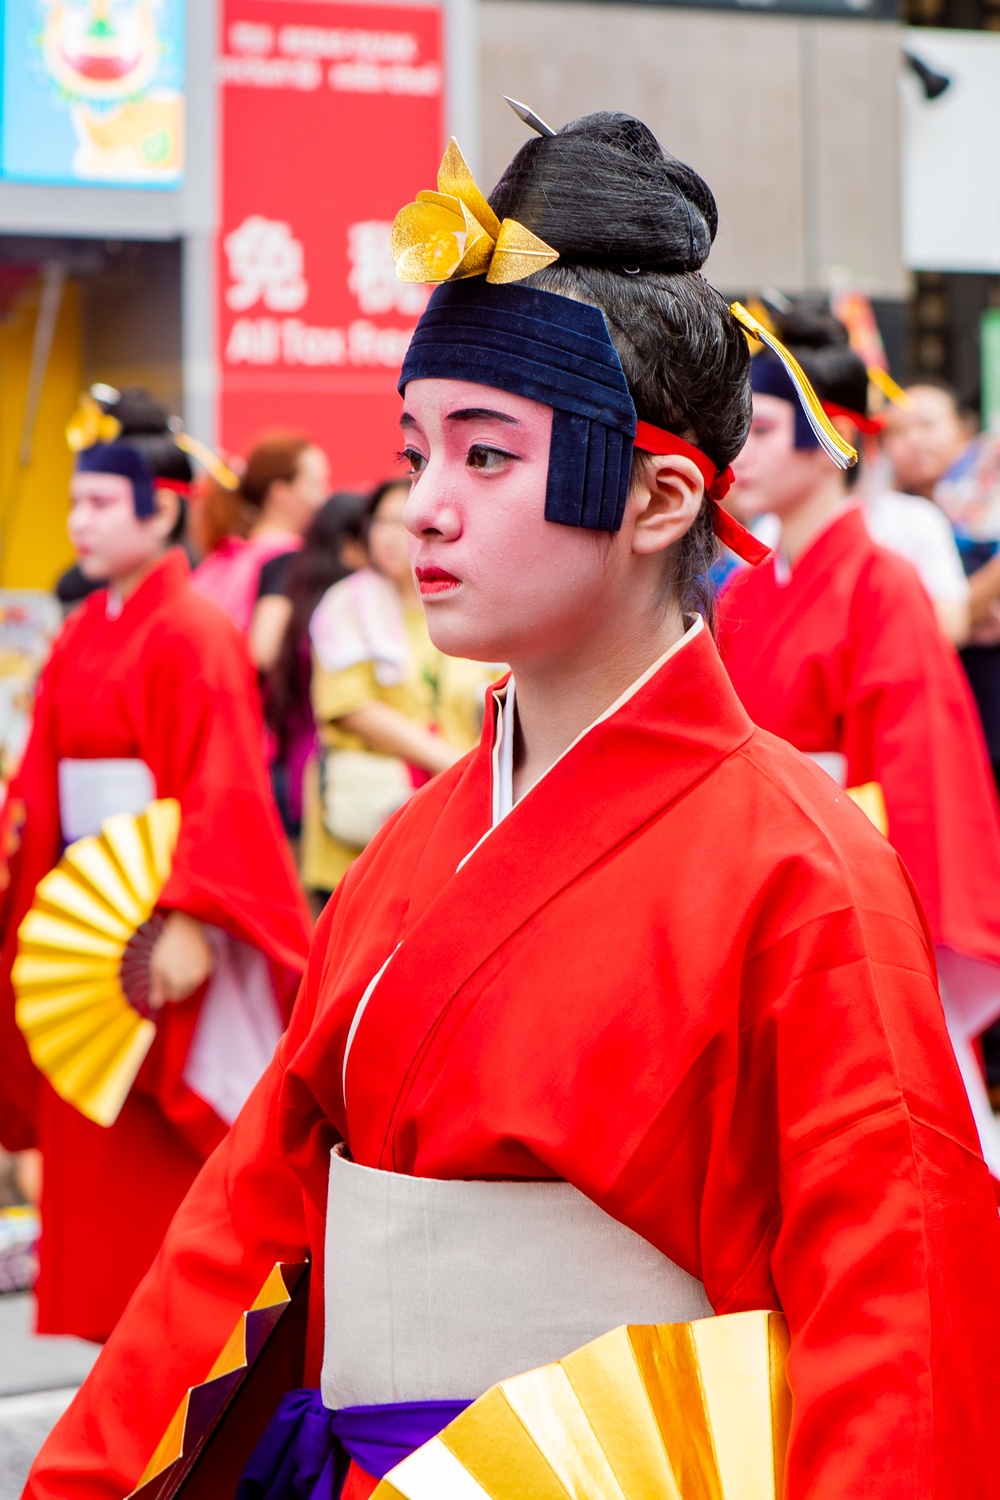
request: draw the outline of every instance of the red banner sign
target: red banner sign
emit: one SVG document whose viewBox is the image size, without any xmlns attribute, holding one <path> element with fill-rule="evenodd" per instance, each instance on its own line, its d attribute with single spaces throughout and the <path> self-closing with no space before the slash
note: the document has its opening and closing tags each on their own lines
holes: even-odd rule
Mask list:
<svg viewBox="0 0 1000 1500">
<path fill-rule="evenodd" d="M 218 257 L 218 341 L 221 369 L 219 441 L 228 452 L 244 453 L 260 431 L 281 426 L 305 432 L 325 446 L 337 487 L 362 487 L 394 472 L 399 402 L 395 387 L 402 356 L 427 297 L 427 289 L 398 283 L 388 249 L 393 214 L 420 189 L 433 186 L 444 142 L 442 20 L 437 6 L 329 3 L 325 0 L 224 0 L 221 59 L 222 199 Z"/>
</svg>

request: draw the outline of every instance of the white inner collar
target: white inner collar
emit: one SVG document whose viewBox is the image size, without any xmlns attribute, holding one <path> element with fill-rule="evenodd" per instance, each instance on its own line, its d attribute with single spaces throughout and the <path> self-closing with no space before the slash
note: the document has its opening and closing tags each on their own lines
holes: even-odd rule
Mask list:
<svg viewBox="0 0 1000 1500">
<path fill-rule="evenodd" d="M 512 810 L 515 804 L 513 785 L 513 756 L 516 721 L 516 689 L 512 676 L 503 689 L 495 695 L 496 732 L 493 754 L 492 827 L 496 827 Z M 596 719 L 582 731 L 552 765 L 557 764 L 598 725 L 610 718 L 645 685 L 667 662 L 704 629 L 704 621 L 699 614 L 680 639 L 657 659 Z M 549 767 L 539 780 L 543 780 L 553 767 Z"/>
</svg>

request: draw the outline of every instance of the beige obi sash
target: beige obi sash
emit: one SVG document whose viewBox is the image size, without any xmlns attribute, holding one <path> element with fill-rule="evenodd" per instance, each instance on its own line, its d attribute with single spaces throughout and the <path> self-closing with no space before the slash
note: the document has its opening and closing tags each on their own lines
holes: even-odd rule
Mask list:
<svg viewBox="0 0 1000 1500">
<path fill-rule="evenodd" d="M 477 1397 L 499 1380 L 559 1358 L 620 1324 L 684 1321 L 713 1314 L 702 1284 L 565 1182 L 440 1181 L 378 1171 L 351 1163 L 338 1145 L 331 1157 L 325 1251 L 325 1342 L 321 1389 L 327 1407 Z"/>
<path fill-rule="evenodd" d="M 62 839 L 68 844 L 86 836 L 99 834 L 103 821 L 112 815 L 124 813 L 141 814 L 156 796 L 156 785 L 152 772 L 146 763 L 136 758 L 63 759 L 58 762 L 58 786 Z"/>
</svg>

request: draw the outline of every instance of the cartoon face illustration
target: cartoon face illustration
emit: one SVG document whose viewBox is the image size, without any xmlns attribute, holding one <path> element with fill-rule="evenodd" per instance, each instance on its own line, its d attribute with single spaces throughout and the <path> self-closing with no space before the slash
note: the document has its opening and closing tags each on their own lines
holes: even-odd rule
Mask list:
<svg viewBox="0 0 1000 1500">
<path fill-rule="evenodd" d="M 73 101 L 99 105 L 115 105 L 135 96 L 146 89 L 157 72 L 163 50 L 156 19 L 159 0 L 42 0 L 41 49 L 45 67 L 64 96 Z"/>
</svg>

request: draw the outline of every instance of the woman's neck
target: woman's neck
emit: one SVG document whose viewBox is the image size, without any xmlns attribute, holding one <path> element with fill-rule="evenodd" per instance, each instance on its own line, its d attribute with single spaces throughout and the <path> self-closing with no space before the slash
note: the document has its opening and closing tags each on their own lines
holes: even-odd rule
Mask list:
<svg viewBox="0 0 1000 1500">
<path fill-rule="evenodd" d="M 139 567 L 117 577 L 108 580 L 108 588 L 110 593 L 123 603 L 133 595 L 147 578 L 163 561 L 169 549 L 165 549 L 148 560 Z"/>
<path fill-rule="evenodd" d="M 280 534 L 290 536 L 298 536 L 299 534 L 286 517 L 278 511 L 270 509 L 266 504 L 260 515 L 250 530 L 249 534 L 250 538 L 254 539 L 267 535 Z"/>
<path fill-rule="evenodd" d="M 595 722 L 660 657 L 684 635 L 686 627 L 679 607 L 658 613 L 656 620 L 630 621 L 628 627 L 617 630 L 612 639 L 591 630 L 572 653 L 549 659 L 537 659 L 514 666 L 518 726 L 514 760 L 514 796 L 517 801 L 538 781 L 587 728 Z"/>
<path fill-rule="evenodd" d="M 843 505 L 847 497 L 846 487 L 840 471 L 834 471 L 811 493 L 781 517 L 781 549 L 793 565 L 814 539 Z"/>
</svg>

